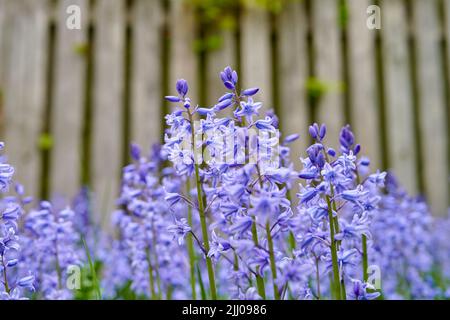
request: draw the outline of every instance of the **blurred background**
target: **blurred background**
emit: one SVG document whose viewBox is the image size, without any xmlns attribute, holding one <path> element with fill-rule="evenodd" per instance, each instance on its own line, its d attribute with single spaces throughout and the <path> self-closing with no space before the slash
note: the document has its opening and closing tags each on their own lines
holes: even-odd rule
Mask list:
<svg viewBox="0 0 450 320">
<path fill-rule="evenodd" d="M 391 169 L 410 193 L 426 196 L 436 216 L 446 214 L 449 202 L 450 28 L 450 0 L 104 0 L 0 0 L 0 140 L 5 141 L 8 160 L 16 167 L 16 180 L 25 185 L 28 194 L 43 198 L 54 196 L 73 197 L 83 185 L 94 191 L 98 211 L 105 213 L 111 210 L 120 187 L 121 167 L 128 163 L 128 151 L 131 140 L 146 149 L 163 138 L 164 116 L 170 109 L 162 96 L 174 93 L 176 78 L 188 79 L 192 101 L 203 106 L 212 105 L 224 91 L 218 73 L 228 64 L 239 72 L 241 86 L 262 88 L 256 99 L 263 102 L 265 110 L 274 110 L 279 117 L 283 134 L 300 133 L 302 138 L 293 146 L 292 159 L 303 156 L 305 147 L 310 143 L 306 128 L 314 121 L 326 123 L 329 129 L 328 144 L 337 146 L 339 129 L 346 123 L 351 125 L 362 148 L 362 153 L 371 158 L 372 168 Z M 66 25 L 69 5 L 78 5 L 81 9 L 81 30 L 69 30 Z M 381 30 L 369 30 L 366 24 L 370 4 L 381 7 Z"/>
</svg>

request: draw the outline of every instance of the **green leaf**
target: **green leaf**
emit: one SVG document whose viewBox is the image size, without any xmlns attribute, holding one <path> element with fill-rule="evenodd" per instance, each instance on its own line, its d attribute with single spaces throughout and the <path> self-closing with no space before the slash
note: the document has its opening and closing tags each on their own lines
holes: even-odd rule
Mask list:
<svg viewBox="0 0 450 320">
<path fill-rule="evenodd" d="M 199 266 L 197 264 L 197 274 L 199 281 L 200 288 L 201 292 L 201 296 L 202 300 L 207 300 L 207 297 L 205 289 L 202 278 Z"/>
<path fill-rule="evenodd" d="M 92 260 L 91 257 L 89 249 L 85 241 L 84 237 L 82 237 L 83 246 L 84 246 L 89 265 L 90 270 L 92 278 L 94 288 L 97 294 L 97 299 L 100 300 L 102 299 L 101 289 L 98 281 L 95 268 Z"/>
<path fill-rule="evenodd" d="M 45 150 L 43 151 L 50 150 L 53 146 L 53 137 L 48 133 L 42 133 L 39 138 L 38 141 L 38 146 L 40 150 Z"/>
</svg>

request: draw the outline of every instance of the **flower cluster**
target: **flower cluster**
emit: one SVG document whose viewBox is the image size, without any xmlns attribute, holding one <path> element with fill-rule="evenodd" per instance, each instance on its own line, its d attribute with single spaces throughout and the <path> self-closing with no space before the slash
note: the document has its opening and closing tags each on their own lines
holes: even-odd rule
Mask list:
<svg viewBox="0 0 450 320">
<path fill-rule="evenodd" d="M 123 173 L 122 191 L 118 203 L 122 208 L 115 213 L 114 222 L 119 232 L 120 240 L 116 245 L 116 250 L 129 262 L 131 287 L 137 294 L 154 298 L 170 298 L 173 292 L 176 298 L 186 298 L 183 290 L 188 282 L 184 278 L 188 264 L 186 254 L 173 239 L 172 233 L 179 234 L 178 230 L 170 230 L 169 226 L 178 219 L 177 214 L 171 213 L 168 204 L 164 199 L 167 193 L 175 193 L 181 191 L 180 179 L 173 179 L 171 170 L 166 169 L 161 171 L 161 182 L 159 175 L 162 161 L 159 148 L 155 147 L 149 156 L 143 156 L 137 145 L 132 145 L 131 152 L 133 163 L 124 168 Z M 184 208 L 180 208 L 179 216 L 183 216 Z M 127 264 L 122 266 L 127 269 Z M 177 242 L 182 243 L 181 238 Z M 117 264 L 113 267 L 117 269 Z"/>
<path fill-rule="evenodd" d="M 29 269 L 30 267 L 36 276 L 36 288 L 43 298 L 48 299 L 71 299 L 73 296 L 73 289 L 79 289 L 77 284 L 78 278 L 71 279 L 71 275 L 75 273 L 80 268 L 82 263 L 80 257 L 78 245 L 80 238 L 73 225 L 74 212 L 68 208 L 57 210 L 49 201 L 42 201 L 37 209 L 31 210 L 24 219 L 23 226 L 23 239 L 24 249 L 22 253 L 22 259 Z"/>
<path fill-rule="evenodd" d="M 309 137 L 300 137 L 295 132 L 285 136 L 280 132 L 278 117 L 256 99 L 259 88 L 240 89 L 238 73 L 227 66 L 219 75 L 225 91 L 213 106 L 196 106 L 189 96 L 189 85 L 184 79 L 176 82 L 176 94 L 165 98 L 175 106 L 167 117 L 163 145 L 156 145 L 147 153 L 131 143 L 131 163 L 123 168 L 121 189 L 112 218 L 113 234 L 105 232 L 94 222 L 89 192 L 84 188 L 71 204 L 72 210 L 57 201 L 41 201 L 36 209 L 26 210 L 31 201 L 20 185 L 15 185 L 15 195 L 0 198 L 0 280 L 3 284 L 1 298 L 16 299 L 25 297 L 23 287 L 35 290 L 33 297 L 48 299 L 70 299 L 80 297 L 73 271 L 82 268 L 84 280 L 88 272 L 91 285 L 95 287 L 96 277 L 100 277 L 99 297 L 126 299 L 333 299 L 346 300 L 450 298 L 450 266 L 449 243 L 450 217 L 438 219 L 432 217 L 424 199 L 412 197 L 403 190 L 392 173 L 373 170 L 349 125 L 343 127 L 336 142 L 329 138 L 326 125 L 314 123 L 309 128 Z M 0 157 L 0 192 L 7 193 L 11 186 L 14 169 Z M 300 138 L 312 140 L 304 158 L 292 153 L 289 147 Z M 303 165 L 298 172 L 294 165 L 297 161 Z"/>
<path fill-rule="evenodd" d="M 5 196 L 0 198 L 0 269 L 1 287 L 0 298 L 4 300 L 17 299 L 24 299 L 23 290 L 25 288 L 33 291 L 34 277 L 31 273 L 18 270 L 21 252 L 20 239 L 18 233 L 18 223 L 23 213 L 23 205 L 31 201 L 27 198 L 23 198 L 23 187 L 20 185 L 16 185 L 15 190 L 18 196 Z M 14 172 L 14 168 L 6 162 L 2 155 L 0 158 L 0 192 L 5 193 L 9 190 Z M 0 141 L 0 152 L 5 145 Z"/>
</svg>

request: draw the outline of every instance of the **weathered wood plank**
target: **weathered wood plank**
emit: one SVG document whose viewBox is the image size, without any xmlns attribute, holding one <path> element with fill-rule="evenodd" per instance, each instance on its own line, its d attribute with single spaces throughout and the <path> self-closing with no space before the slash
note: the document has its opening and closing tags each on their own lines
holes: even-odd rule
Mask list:
<svg viewBox="0 0 450 320">
<path fill-rule="evenodd" d="M 287 4 L 277 19 L 278 39 L 279 76 L 280 104 L 278 109 L 284 135 L 286 136 L 294 133 L 300 133 L 300 139 L 291 145 L 291 158 L 299 170 L 300 165 L 298 159 L 300 156 L 304 157 L 309 140 L 308 136 L 309 116 L 306 92 L 306 81 L 308 77 L 307 53 L 307 22 L 304 7 L 301 2 L 293 2 Z"/>
<path fill-rule="evenodd" d="M 318 109 L 316 114 L 319 122 L 326 123 L 328 131 L 328 142 L 332 145 L 336 145 L 339 132 L 344 123 L 344 116 L 341 91 L 342 78 L 341 61 L 340 36 L 338 17 L 338 1 L 332 0 L 313 0 L 312 3 L 313 46 L 315 63 L 315 76 L 321 81 L 325 83 L 328 88 L 326 93 L 322 96 L 317 107 Z"/>
<path fill-rule="evenodd" d="M 447 66 L 447 74 L 450 78 L 450 0 L 443 0 L 444 8 L 444 16 L 445 20 L 444 29 L 444 35 L 446 44 L 447 52 L 446 60 Z M 447 141 L 447 148 L 450 149 L 450 130 L 448 126 L 450 126 L 450 102 L 448 99 L 446 107 L 447 109 L 447 133 L 446 137 Z M 447 165 L 447 183 L 450 184 L 450 150 L 447 150 L 448 154 Z M 447 205 L 450 206 L 450 187 L 448 186 L 447 202 L 448 201 Z M 450 88 L 447 88 L 447 94 L 450 95 Z"/>
<path fill-rule="evenodd" d="M 412 96 L 411 77 L 409 67 L 410 61 L 408 52 L 407 37 L 408 35 L 406 9 L 402 0 L 389 0 L 381 2 L 382 18 L 382 35 L 383 67 L 385 91 L 387 130 L 390 161 L 390 165 L 396 175 L 409 192 L 413 193 L 417 193 L 416 148 L 416 143 L 414 139 L 413 106 Z"/>
<path fill-rule="evenodd" d="M 199 92 L 198 65 L 198 55 L 196 54 L 194 46 L 196 37 L 196 24 L 194 11 L 192 5 L 182 0 L 170 0 L 170 8 L 169 19 L 171 27 L 170 34 L 170 58 L 169 62 L 170 74 L 169 90 L 170 94 L 176 94 L 175 85 L 177 80 L 182 78 L 188 81 L 189 87 L 189 95 L 194 105 L 198 103 Z"/>
<path fill-rule="evenodd" d="M 5 58 L 6 53 L 5 49 L 6 37 L 6 28 L 7 30 L 6 21 L 6 16 L 5 18 L 6 12 L 6 0 L 0 0 L 0 137 L 4 137 L 4 119 L 3 96 L 5 77 L 5 72 L 6 70 L 5 65 L 6 61 Z"/>
<path fill-rule="evenodd" d="M 85 68 L 86 61 L 84 54 L 84 49 L 86 45 L 87 25 L 87 0 L 62 0 L 59 4 L 57 12 L 57 43 L 55 63 L 54 92 L 52 114 L 52 126 L 51 131 L 54 143 L 52 151 L 51 185 L 52 194 L 67 197 L 72 197 L 79 191 L 81 172 L 81 134 L 83 119 Z M 71 30 L 67 28 L 66 23 L 68 15 L 65 10 L 71 5 L 78 5 L 81 10 L 81 30 Z"/>
<path fill-rule="evenodd" d="M 206 98 L 208 106 L 217 103 L 218 98 L 227 90 L 224 86 L 220 78 L 220 72 L 227 66 L 229 66 L 236 70 L 237 64 L 235 57 L 236 57 L 236 47 L 235 38 L 232 30 L 221 30 L 220 35 L 222 42 L 220 48 L 208 52 L 206 59 L 207 85 L 208 89 Z"/>
<path fill-rule="evenodd" d="M 163 96 L 161 84 L 161 45 L 162 9 L 160 1 L 137 0 L 134 5 L 133 32 L 133 45 L 134 43 L 132 66 L 133 69 L 131 105 L 131 139 L 147 151 L 152 143 L 157 143 L 160 139 L 161 127 L 161 119 L 159 119 L 161 103 Z"/>
<path fill-rule="evenodd" d="M 348 0 L 349 17 L 348 24 L 348 45 L 350 83 L 349 87 L 351 103 L 352 126 L 356 136 L 357 142 L 361 144 L 362 148 L 362 153 L 371 159 L 371 167 L 374 169 L 380 167 L 381 161 L 381 140 L 379 121 L 379 113 L 377 101 L 376 75 L 375 68 L 375 35 L 378 30 L 369 30 L 366 25 L 367 16 L 366 11 L 367 7 L 373 3 L 369 0 Z"/>
<path fill-rule="evenodd" d="M 248 7 L 243 10 L 241 17 L 241 64 L 242 68 L 241 73 L 241 83 L 244 88 L 251 87 L 256 87 L 260 88 L 260 92 L 255 96 L 255 100 L 263 102 L 263 107 L 259 110 L 268 110 L 273 108 L 272 72 L 271 68 L 270 25 L 269 16 L 266 10 L 256 7 Z"/>
<path fill-rule="evenodd" d="M 447 135 L 446 122 L 444 80 L 442 71 L 443 67 L 440 52 L 441 32 L 438 13 L 438 2 L 434 0 L 416 0 L 412 1 L 413 9 L 413 26 L 416 38 L 417 66 L 417 76 L 419 95 L 419 118 L 420 134 L 423 140 L 421 153 L 424 173 L 425 191 L 434 214 L 446 215 L 448 206 L 448 176 L 446 180 L 447 166 Z"/>
<path fill-rule="evenodd" d="M 4 77 L 5 139 L 7 146 L 7 151 L 10 163 L 14 164 L 16 171 L 15 179 L 24 185 L 28 194 L 37 196 L 40 185 L 40 178 L 41 160 L 38 140 L 43 127 L 46 84 L 46 71 L 48 50 L 48 23 L 49 1 L 42 1 L 24 0 L 22 1 L 7 1 L 5 13 L 9 25 L 7 29 L 10 33 L 7 37 Z"/>
<path fill-rule="evenodd" d="M 93 141 L 92 145 L 93 165 L 93 188 L 97 201 L 97 212 L 104 217 L 113 210 L 114 200 L 119 190 L 119 179 L 121 171 L 122 147 L 122 113 L 124 66 L 124 48 L 125 14 L 124 2 L 120 0 L 98 0 L 95 8 L 96 18 L 95 24 L 96 28 L 95 77 L 94 81 L 95 91 L 93 121 Z"/>
<path fill-rule="evenodd" d="M 4 57 L 5 51 L 4 53 L 5 44 L 6 38 L 5 40 L 6 32 L 6 16 L 5 18 L 6 12 L 6 5 L 5 0 L 0 0 L 0 93 L 3 84 L 4 72 L 5 67 L 4 67 L 3 63 Z"/>
</svg>

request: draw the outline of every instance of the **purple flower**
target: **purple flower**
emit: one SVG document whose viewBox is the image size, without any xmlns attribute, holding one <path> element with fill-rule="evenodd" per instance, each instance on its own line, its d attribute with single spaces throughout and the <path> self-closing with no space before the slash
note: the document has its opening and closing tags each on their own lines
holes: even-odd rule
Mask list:
<svg viewBox="0 0 450 320">
<path fill-rule="evenodd" d="M 183 79 L 179 79 L 176 84 L 176 89 L 177 91 L 181 97 L 185 97 L 188 91 L 188 85 L 187 81 Z"/>
<path fill-rule="evenodd" d="M 234 90 L 238 80 L 238 77 L 236 71 L 232 70 L 231 67 L 227 66 L 220 74 L 221 79 L 225 86 L 227 88 L 230 90 Z"/>
<path fill-rule="evenodd" d="M 8 187 L 11 182 L 13 174 L 14 174 L 14 168 L 8 164 L 4 163 L 0 163 L 0 192 L 4 192 L 8 190 Z"/>
<path fill-rule="evenodd" d="M 210 249 L 208 253 L 208 257 L 213 257 L 216 261 L 220 256 L 221 254 L 227 251 L 231 248 L 231 244 L 227 241 L 217 236 L 215 232 L 213 230 L 212 233 L 212 240 L 210 244 Z"/>
<path fill-rule="evenodd" d="M 290 135 L 289 135 L 284 139 L 283 144 L 284 145 L 291 143 L 297 140 L 298 138 L 299 140 L 300 135 L 298 134 L 292 134 Z"/>
<path fill-rule="evenodd" d="M 240 109 L 235 111 L 234 114 L 237 117 L 245 117 L 245 118 L 249 123 L 253 122 L 253 116 L 259 114 L 258 111 L 261 107 L 263 103 L 255 103 L 252 98 L 248 98 L 248 101 L 242 101 L 240 105 Z"/>
<path fill-rule="evenodd" d="M 229 229 L 230 232 L 237 235 L 239 239 L 240 238 L 243 237 L 244 234 L 250 230 L 252 225 L 253 221 L 250 217 L 246 216 L 242 217 L 240 217 L 235 220 L 233 224 Z"/>
<path fill-rule="evenodd" d="M 251 88 L 243 90 L 241 94 L 245 96 L 252 96 L 256 94 L 259 90 L 259 88 Z"/>
<path fill-rule="evenodd" d="M 359 201 L 364 197 L 369 194 L 369 191 L 365 190 L 361 185 L 356 188 L 351 190 L 347 190 L 343 191 L 340 195 L 341 198 L 348 201 L 355 202 Z"/>
<path fill-rule="evenodd" d="M 326 134 L 326 126 L 325 124 L 321 124 L 319 128 L 319 125 L 316 123 L 312 124 L 314 125 L 309 126 L 309 132 L 311 136 L 314 140 L 321 141 L 323 140 Z"/>
<path fill-rule="evenodd" d="M 349 298 L 355 300 L 373 300 L 379 297 L 381 293 L 377 292 L 368 292 L 368 290 L 374 290 L 374 287 L 367 283 L 363 283 L 362 281 L 356 279 L 352 279 L 353 287 L 351 291 L 349 293 Z"/>
<path fill-rule="evenodd" d="M 177 238 L 178 244 L 181 245 L 184 243 L 184 239 L 187 233 L 191 232 L 191 228 L 188 224 L 186 219 L 185 218 L 181 218 L 180 220 L 175 219 L 175 224 L 173 225 L 168 226 L 168 231 L 173 234 L 174 238 Z"/>
</svg>

